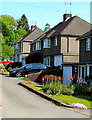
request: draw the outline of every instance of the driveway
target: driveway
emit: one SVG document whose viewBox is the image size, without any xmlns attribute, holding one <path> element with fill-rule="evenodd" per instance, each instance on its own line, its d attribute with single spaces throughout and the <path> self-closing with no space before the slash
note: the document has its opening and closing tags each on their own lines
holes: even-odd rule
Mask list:
<svg viewBox="0 0 92 120">
<path fill-rule="evenodd" d="M 2 102 L 0 101 L 2 104 L 2 117 L 5 118 L 89 118 L 90 116 L 90 110 L 82 110 L 70 108 L 61 107 L 57 106 L 51 102 L 31 92 L 23 87 L 18 85 L 19 79 L 17 78 L 12 78 L 0 75 L 0 79 L 2 76 L 2 80 L 0 80 L 0 89 L 2 85 Z M 0 93 L 1 95 L 1 91 Z"/>
</svg>

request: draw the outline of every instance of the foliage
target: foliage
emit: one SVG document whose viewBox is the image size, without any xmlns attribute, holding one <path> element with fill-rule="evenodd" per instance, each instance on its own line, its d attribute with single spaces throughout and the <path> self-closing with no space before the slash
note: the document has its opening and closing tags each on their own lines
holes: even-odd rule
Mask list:
<svg viewBox="0 0 92 120">
<path fill-rule="evenodd" d="M 44 30 L 46 33 L 49 29 L 50 31 L 50 25 L 47 23 L 45 26 Z"/>
<path fill-rule="evenodd" d="M 62 89 L 62 86 L 60 84 L 56 83 L 57 84 L 49 83 L 51 84 L 46 84 L 42 85 L 42 91 L 47 94 L 57 95 L 61 93 Z"/>
<path fill-rule="evenodd" d="M 5 68 L 3 64 L 0 63 L 0 70 Z"/>
<path fill-rule="evenodd" d="M 75 86 L 75 90 L 74 94 L 78 94 L 87 95 L 91 95 L 92 93 L 92 86 L 86 85 L 82 85 L 76 84 Z"/>
<path fill-rule="evenodd" d="M 12 69 L 12 67 L 10 67 L 6 70 L 9 71 L 13 70 Z"/>
<path fill-rule="evenodd" d="M 5 44 L 5 45 L 2 46 L 2 57 L 5 59 L 10 59 L 14 53 L 14 51 L 11 46 L 9 46 Z"/>
<path fill-rule="evenodd" d="M 26 31 L 29 32 L 29 26 L 28 21 L 24 13 L 19 21 L 18 19 L 17 21 L 18 25 L 17 29 L 22 28 Z"/>
<path fill-rule="evenodd" d="M 74 103 L 79 103 L 83 104 L 89 108 L 90 109 L 91 108 L 92 110 L 92 106 L 89 104 L 92 104 L 92 101 L 90 101 L 90 96 L 86 95 L 87 96 L 83 95 L 76 95 L 72 96 L 68 95 L 59 94 L 57 95 L 50 95 L 51 97 L 56 99 L 60 101 L 69 105 L 73 104 Z M 27 84 L 28 86 L 33 88 L 34 89 L 39 90 L 37 91 L 42 91 L 42 85 L 32 84 Z"/>
<path fill-rule="evenodd" d="M 74 94 L 74 86 L 72 85 L 67 85 L 61 84 L 61 79 L 62 79 L 59 75 L 58 77 L 56 76 L 50 75 L 46 75 L 46 76 L 42 78 L 42 80 L 44 84 L 43 86 L 42 84 L 42 88 L 43 92 L 47 93 L 45 94 L 50 94 L 54 95 L 63 94 L 71 95 Z"/>
<path fill-rule="evenodd" d="M 2 32 L 0 34 L 0 57 L 1 55 L 3 59 L 10 59 L 12 56 L 14 52 L 12 48 L 10 46 L 12 43 L 18 39 L 19 39 L 29 31 L 27 27 L 28 23 L 28 22 L 25 16 L 22 16 L 21 20 L 25 21 L 26 19 L 26 22 L 23 22 L 23 26 L 25 26 L 25 28 L 23 27 L 18 28 L 19 24 L 17 21 L 18 20 L 16 20 L 12 17 L 8 15 L 2 15 L 0 16 L 0 20 L 2 24 L 1 28 L 2 30 Z"/>
</svg>

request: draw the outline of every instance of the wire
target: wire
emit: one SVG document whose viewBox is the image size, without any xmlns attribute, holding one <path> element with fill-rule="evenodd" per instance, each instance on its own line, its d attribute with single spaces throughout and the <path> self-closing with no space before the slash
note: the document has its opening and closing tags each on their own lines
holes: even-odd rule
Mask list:
<svg viewBox="0 0 92 120">
<path fill-rule="evenodd" d="M 52 11 L 61 12 L 65 13 L 65 9 L 63 12 L 63 10 L 59 10 L 46 7 L 38 6 L 39 5 L 34 5 L 30 3 L 26 4 L 28 3 L 20 2 L 22 3 L 18 2 L 14 2 L 17 4 L 21 4 L 30 6 L 31 4 L 31 7 L 34 7 L 42 9 L 47 9 L 45 10 Z M 82 16 L 81 15 L 83 16 L 90 17 L 90 15 L 85 14 L 73 13 L 72 11 L 72 14 L 78 15 Z M 70 2 L 70 4 L 71 4 L 71 3 Z M 70 7 L 70 9 L 71 9 L 71 8 Z"/>
</svg>

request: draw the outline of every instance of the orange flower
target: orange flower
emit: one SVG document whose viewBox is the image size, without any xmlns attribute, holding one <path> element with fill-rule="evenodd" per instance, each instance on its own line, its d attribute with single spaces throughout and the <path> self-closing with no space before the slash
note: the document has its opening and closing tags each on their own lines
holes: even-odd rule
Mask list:
<svg viewBox="0 0 92 120">
<path fill-rule="evenodd" d="M 54 86 L 56 83 L 57 82 L 54 82 Z"/>
</svg>

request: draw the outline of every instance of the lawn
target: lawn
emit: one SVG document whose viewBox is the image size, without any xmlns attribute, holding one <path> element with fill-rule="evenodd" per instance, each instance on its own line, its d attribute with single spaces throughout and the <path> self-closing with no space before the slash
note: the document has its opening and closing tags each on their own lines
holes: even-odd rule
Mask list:
<svg viewBox="0 0 92 120">
<path fill-rule="evenodd" d="M 92 101 L 90 101 L 90 96 L 85 96 L 81 95 L 71 96 L 73 95 L 69 96 L 71 95 L 65 95 L 62 94 L 58 95 L 50 95 L 50 97 L 54 98 L 69 105 L 73 104 L 74 103 L 79 103 L 84 104 L 87 108 L 92 109 L 92 105 L 91 107 L 92 104 Z M 41 89 L 41 85 L 35 84 L 26 84 L 29 86 L 39 91 L 41 91 L 42 87 Z"/>
<path fill-rule="evenodd" d="M 74 96 L 64 95 L 63 94 L 59 95 L 55 96 L 57 95 L 50 95 L 51 97 L 56 99 L 69 105 L 73 104 L 74 103 L 79 103 L 84 104 L 87 108 L 92 109 L 92 105 L 91 107 L 92 103 L 92 101 L 90 101 L 86 98 L 89 98 L 89 96 L 86 97 L 82 95 L 78 95 Z"/>
<path fill-rule="evenodd" d="M 9 75 L 9 72 L 5 72 L 1 73 L 4 74 Z"/>
</svg>

